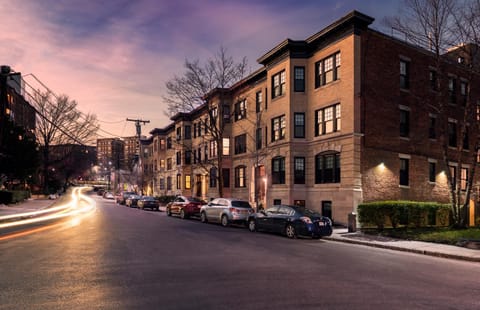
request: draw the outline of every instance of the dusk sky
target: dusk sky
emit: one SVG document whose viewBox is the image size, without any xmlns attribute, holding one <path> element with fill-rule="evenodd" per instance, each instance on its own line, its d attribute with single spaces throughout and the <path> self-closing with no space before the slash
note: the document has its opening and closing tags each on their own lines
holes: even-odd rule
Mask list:
<svg viewBox="0 0 480 310">
<path fill-rule="evenodd" d="M 12 69 L 25 75 L 25 80 L 33 85 L 37 85 L 31 74 L 35 75 L 40 81 L 57 94 L 65 94 L 78 103 L 78 109 L 83 112 L 97 114 L 101 128 L 99 137 L 119 137 L 135 135 L 134 123 L 125 121 L 127 117 L 151 120 L 141 131 L 146 136 L 154 128 L 162 128 L 171 123 L 165 114 L 166 107 L 162 99 L 165 89 L 165 82 L 174 76 L 182 74 L 185 59 L 202 61 L 212 57 L 222 45 L 236 59 L 247 57 L 251 73 L 259 67 L 257 59 L 286 38 L 297 40 L 305 39 L 353 10 L 357 10 L 375 18 L 372 28 L 389 31 L 381 27 L 384 17 L 399 14 L 402 1 L 392 0 L 333 1 L 329 0 L 244 0 L 240 1 L 222 0 L 11 0 L 0 0 L 0 6 L 3 42 L 0 46 L 0 65 L 9 65 Z"/>
</svg>

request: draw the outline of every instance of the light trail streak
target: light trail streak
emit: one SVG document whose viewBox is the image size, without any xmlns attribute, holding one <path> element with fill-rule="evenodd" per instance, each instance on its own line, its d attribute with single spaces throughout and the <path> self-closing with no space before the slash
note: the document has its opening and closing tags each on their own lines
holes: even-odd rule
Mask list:
<svg viewBox="0 0 480 310">
<path fill-rule="evenodd" d="M 45 222 L 68 217 L 73 217 L 77 224 L 81 217 L 88 215 L 95 211 L 96 205 L 95 201 L 91 198 L 82 193 L 89 188 L 87 187 L 80 187 L 78 188 L 74 188 L 70 196 L 71 200 L 68 202 L 59 206 L 37 211 L 20 213 L 18 214 L 0 217 L 0 221 L 18 219 L 13 221 L 8 221 L 4 223 L 0 223 L 0 228 L 6 228 L 22 226 L 37 223 Z M 44 227 L 32 229 L 20 232 L 10 234 L 0 238 L 1 241 L 7 237 L 23 235 L 29 232 L 34 232 L 46 229 L 59 225 L 60 224 L 52 224 Z"/>
</svg>

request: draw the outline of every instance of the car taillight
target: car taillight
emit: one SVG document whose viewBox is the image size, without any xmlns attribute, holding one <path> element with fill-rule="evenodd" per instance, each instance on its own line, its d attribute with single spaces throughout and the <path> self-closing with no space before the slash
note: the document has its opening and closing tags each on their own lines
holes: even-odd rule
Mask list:
<svg viewBox="0 0 480 310">
<path fill-rule="evenodd" d="M 308 217 L 302 217 L 299 219 L 308 224 L 312 224 L 312 222 L 310 218 Z"/>
<path fill-rule="evenodd" d="M 230 212 L 234 213 L 238 213 L 238 210 L 235 208 L 229 208 Z"/>
</svg>

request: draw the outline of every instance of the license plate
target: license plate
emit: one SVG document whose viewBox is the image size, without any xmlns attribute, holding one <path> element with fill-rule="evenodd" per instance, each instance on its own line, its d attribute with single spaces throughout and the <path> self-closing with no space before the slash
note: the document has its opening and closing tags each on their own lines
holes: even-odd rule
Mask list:
<svg viewBox="0 0 480 310">
<path fill-rule="evenodd" d="M 325 223 L 323 222 L 318 222 L 318 225 L 321 226 L 325 226 Z"/>
</svg>

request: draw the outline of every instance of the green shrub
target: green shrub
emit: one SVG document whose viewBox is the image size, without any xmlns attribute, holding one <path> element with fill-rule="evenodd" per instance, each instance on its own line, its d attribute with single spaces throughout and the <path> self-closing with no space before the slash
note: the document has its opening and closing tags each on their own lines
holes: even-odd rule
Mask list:
<svg viewBox="0 0 480 310">
<path fill-rule="evenodd" d="M 359 221 L 362 227 L 366 227 L 374 225 L 381 231 L 386 226 L 390 226 L 395 229 L 400 226 L 407 227 L 414 227 L 416 228 L 430 226 L 444 226 L 448 225 L 449 211 L 450 210 L 448 205 L 431 202 L 399 201 L 379 201 L 375 202 L 363 203 L 358 206 Z"/>
</svg>

